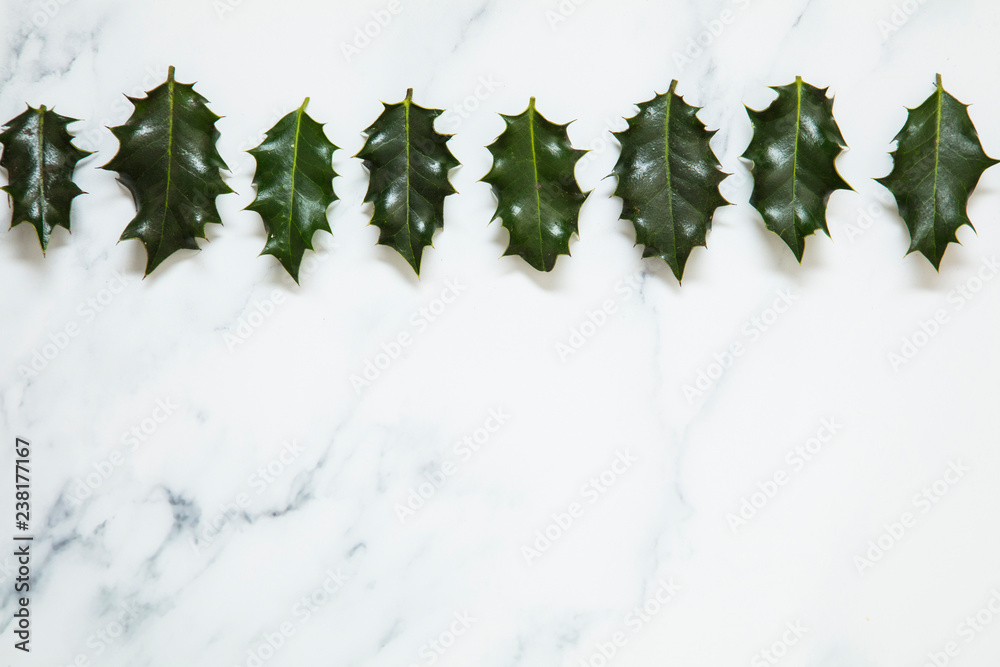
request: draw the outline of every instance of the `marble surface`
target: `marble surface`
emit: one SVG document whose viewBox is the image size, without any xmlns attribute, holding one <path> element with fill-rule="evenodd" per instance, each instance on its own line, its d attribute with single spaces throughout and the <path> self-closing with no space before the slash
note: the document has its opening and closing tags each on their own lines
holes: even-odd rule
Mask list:
<svg viewBox="0 0 1000 667">
<path fill-rule="evenodd" d="M 13 548 L 0 550 L 0 664 L 45 666 L 388 666 L 921 665 L 994 666 L 1000 654 L 998 379 L 1000 169 L 987 171 L 968 209 L 978 233 L 964 227 L 937 274 L 923 256 L 905 256 L 909 237 L 885 190 L 871 179 L 889 173 L 892 140 L 911 108 L 932 92 L 935 72 L 969 109 L 988 153 L 1000 156 L 999 10 L 990 0 L 701 0 L 538 0 L 267 2 L 263 0 L 3 0 L 0 30 L 0 117 L 43 103 L 76 118 L 77 144 L 97 153 L 79 166 L 72 236 L 59 229 L 44 260 L 28 225 L 0 234 L 0 418 L 3 435 L 0 516 L 13 521 L 13 437 L 31 440 L 33 488 L 32 653 L 13 650 Z M 234 193 L 217 200 L 225 224 L 210 226 L 201 252 L 180 252 L 145 280 L 139 242 L 115 243 L 134 211 L 130 196 L 102 166 L 118 148 L 105 126 L 123 123 L 132 110 L 125 99 L 161 83 L 170 64 L 212 102 Z M 717 135 L 712 144 L 730 178 L 706 248 L 694 251 L 681 288 L 663 263 L 644 259 L 607 176 L 619 151 L 609 132 L 672 79 Z M 835 113 L 850 148 L 837 163 L 855 191 L 838 191 L 828 205 L 831 237 L 809 237 L 802 266 L 748 205 L 750 181 L 740 157 L 751 130 L 742 103 L 759 109 L 796 74 L 836 94 Z M 589 197 L 569 256 L 545 276 L 502 254 L 508 234 L 492 217 L 488 145 L 533 94 L 543 115 L 568 127 L 575 146 L 593 149 L 576 171 Z M 419 281 L 368 223 L 360 131 L 410 86 L 418 104 L 448 109 L 440 124 L 462 166 Z M 256 257 L 265 240 L 259 216 L 248 211 L 254 162 L 243 151 L 306 96 L 339 150 L 332 236 L 319 234 L 298 288 L 271 257 Z"/>
</svg>

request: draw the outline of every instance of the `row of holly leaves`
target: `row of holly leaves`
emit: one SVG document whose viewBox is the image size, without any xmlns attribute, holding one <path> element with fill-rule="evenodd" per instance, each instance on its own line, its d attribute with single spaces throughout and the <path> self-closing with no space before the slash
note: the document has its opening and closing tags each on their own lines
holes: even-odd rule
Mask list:
<svg viewBox="0 0 1000 667">
<path fill-rule="evenodd" d="M 207 223 L 221 223 L 215 197 L 232 191 L 219 174 L 227 166 L 217 151 L 217 117 L 192 85 L 176 82 L 172 66 L 166 81 L 142 98 L 129 98 L 135 108 L 127 123 L 111 129 L 121 148 L 106 166 L 132 194 L 138 211 L 120 238 L 141 240 L 147 251 L 147 275 L 179 248 L 197 249 Z M 668 92 L 643 103 L 618 136 L 622 153 L 612 173 L 619 179 L 615 194 L 624 201 L 621 217 L 633 223 L 645 257 L 661 257 L 680 281 L 691 249 L 705 244 L 715 209 L 728 203 L 718 190 L 726 175 L 709 145 L 712 135 L 696 116 L 699 109 L 684 102 L 673 81 Z M 837 171 L 835 160 L 846 146 L 833 115 L 833 99 L 798 77 L 792 84 L 774 88 L 778 97 L 763 111 L 748 109 L 754 135 L 744 157 L 750 161 L 754 179 L 751 201 L 769 229 L 780 236 L 801 263 L 806 237 L 820 229 L 827 234 L 826 205 L 833 190 L 850 188 Z M 968 200 L 984 170 L 997 162 L 985 154 L 965 106 L 944 90 L 939 74 L 933 94 L 911 111 L 896 140 L 893 171 L 879 180 L 893 193 L 911 238 L 910 252 L 919 251 L 937 268 L 958 227 L 971 224 L 966 212 Z M 573 171 L 584 151 L 572 148 L 565 126 L 551 123 L 538 112 L 532 97 L 525 112 L 503 118 L 507 127 L 490 147 L 493 167 L 482 179 L 491 185 L 498 202 L 495 215 L 511 235 L 505 255 L 518 255 L 539 271 L 551 271 L 559 255 L 568 253 L 584 198 Z M 446 145 L 450 137 L 434 130 L 434 120 L 443 112 L 415 105 L 411 89 L 401 103 L 389 105 L 366 131 L 367 140 L 358 155 L 371 176 L 365 200 L 373 205 L 372 223 L 380 229 L 379 243 L 395 248 L 419 275 L 422 253 L 443 221 L 444 199 L 454 192 L 448 173 L 459 164 Z M 261 216 L 268 237 L 262 254 L 274 255 L 297 282 L 302 258 L 318 230 L 330 232 L 326 211 L 334 201 L 332 155 L 337 148 L 307 111 L 308 97 L 299 108 L 280 119 L 254 150 L 256 199 L 247 207 Z M 77 162 L 89 154 L 73 145 L 67 126 L 74 120 L 44 107 L 29 108 L 0 131 L 0 166 L 7 168 L 14 226 L 27 221 L 35 227 L 44 254 L 54 227 L 70 227 L 71 201 L 82 192 L 71 180 Z"/>
</svg>

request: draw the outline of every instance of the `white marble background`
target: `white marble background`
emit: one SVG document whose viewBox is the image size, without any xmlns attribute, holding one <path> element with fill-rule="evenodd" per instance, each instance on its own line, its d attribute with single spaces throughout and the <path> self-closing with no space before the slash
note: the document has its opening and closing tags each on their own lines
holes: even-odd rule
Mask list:
<svg viewBox="0 0 1000 667">
<path fill-rule="evenodd" d="M 3 436 L 0 517 L 13 523 L 12 448 L 15 434 L 33 442 L 33 649 L 29 656 L 12 650 L 13 558 L 0 556 L 0 659 L 5 666 L 559 666 L 750 665 L 987 667 L 1000 655 L 1000 540 L 998 285 L 991 267 L 1000 253 L 1000 169 L 988 170 L 969 207 L 978 234 L 964 228 L 937 273 L 921 255 L 905 256 L 908 234 L 876 178 L 889 172 L 892 141 L 906 114 L 932 92 L 935 72 L 970 110 L 987 152 L 1000 157 L 1000 11 L 991 0 L 438 1 L 270 2 L 263 0 L 3 0 L 0 13 L 0 118 L 43 103 L 83 121 L 73 126 L 81 146 L 98 152 L 79 167 L 72 236 L 59 229 L 44 260 L 28 224 L 0 234 L 0 420 Z M 118 149 L 106 126 L 122 123 L 132 110 L 123 98 L 158 85 L 170 64 L 212 102 L 235 194 L 219 198 L 223 220 L 200 252 L 180 252 L 144 281 L 142 245 L 115 242 L 135 209 L 112 173 L 98 170 Z M 718 210 L 707 248 L 694 251 L 681 288 L 662 263 L 642 259 L 607 176 L 619 152 L 608 131 L 674 77 L 716 136 L 731 206 Z M 750 138 L 743 102 L 760 109 L 797 74 L 836 93 L 836 115 L 850 148 L 838 165 L 855 190 L 834 193 L 828 215 L 832 238 L 810 237 L 802 266 L 747 204 L 750 182 L 739 158 Z M 492 217 L 488 145 L 503 128 L 497 113 L 520 113 L 532 94 L 549 120 L 568 122 L 575 146 L 595 149 L 576 171 L 589 196 L 571 252 L 546 276 L 502 254 L 508 234 Z M 360 131 L 412 85 L 417 103 L 451 111 L 440 123 L 463 166 L 452 175 L 457 189 L 419 280 L 367 223 Z M 258 258 L 265 234 L 249 204 L 253 161 L 242 152 L 305 96 L 336 145 L 338 202 L 298 288 L 271 257 Z M 351 384 L 370 361 L 384 366 L 360 392 Z M 412 493 L 427 496 L 412 515 L 399 516 Z M 409 337 L 396 358 L 380 357 L 402 333 Z M 367 26 L 373 36 L 353 54 L 344 51 Z M 893 367 L 907 340 L 916 354 Z"/>
</svg>

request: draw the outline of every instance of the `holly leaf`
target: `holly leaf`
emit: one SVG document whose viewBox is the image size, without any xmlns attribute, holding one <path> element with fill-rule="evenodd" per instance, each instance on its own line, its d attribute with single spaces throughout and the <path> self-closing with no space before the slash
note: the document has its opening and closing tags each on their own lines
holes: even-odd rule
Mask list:
<svg viewBox="0 0 1000 667">
<path fill-rule="evenodd" d="M 963 225 L 973 226 L 967 215 L 968 198 L 976 187 L 983 172 L 998 161 L 986 155 L 965 105 L 944 90 L 941 75 L 937 74 L 935 92 L 919 106 L 909 110 L 906 122 L 895 138 L 897 149 L 893 152 L 894 166 L 889 175 L 875 180 L 886 186 L 895 197 L 899 211 L 910 233 L 911 243 L 907 254 L 919 250 L 938 270 L 948 243 L 957 241 L 956 230 Z"/>
<path fill-rule="evenodd" d="M 193 84 L 176 83 L 172 65 L 165 83 L 148 92 L 145 98 L 128 98 L 136 108 L 126 124 L 110 129 L 121 144 L 118 153 L 103 169 L 119 172 L 118 180 L 132 193 L 138 213 L 121 235 L 121 240 L 140 239 L 147 249 L 146 276 L 178 249 L 199 249 L 196 238 L 205 238 L 205 224 L 210 223 L 222 224 L 215 205 L 216 196 L 232 192 L 222 179 L 219 170 L 228 168 L 217 151 L 216 142 L 220 134 L 214 124 L 220 117 L 208 109 L 206 99 L 193 90 Z"/>
<path fill-rule="evenodd" d="M 255 159 L 257 166 L 253 182 L 257 190 L 255 200 L 245 208 L 260 213 L 268 237 L 262 254 L 270 254 L 278 259 L 298 284 L 300 266 L 306 249 L 313 250 L 312 237 L 319 230 L 331 232 L 326 215 L 327 208 L 337 199 L 333 189 L 333 180 L 337 175 L 332 166 L 332 156 L 337 147 L 324 135 L 323 126 L 306 113 L 308 96 L 299 109 L 284 116 L 266 133 L 264 141 L 257 147 L 248 151 Z"/>
<path fill-rule="evenodd" d="M 638 105 L 639 112 L 628 121 L 628 129 L 615 133 L 621 145 L 621 155 L 612 173 L 619 178 L 615 194 L 623 200 L 622 218 L 633 221 L 637 243 L 645 246 L 642 257 L 659 257 L 669 265 L 676 278 L 681 281 L 686 262 L 693 248 L 706 245 L 706 239 L 715 209 L 728 203 L 719 193 L 719 185 L 726 177 L 709 144 L 714 132 L 707 131 L 696 115 L 700 109 L 689 105 L 675 91 L 677 83 L 674 79 L 668 92 Z"/>
<path fill-rule="evenodd" d="M 72 200 L 84 192 L 71 181 L 76 164 L 90 153 L 74 146 L 66 126 L 77 120 L 56 113 L 43 105 L 36 109 L 28 106 L 27 110 L 7 123 L 4 131 L 0 133 L 0 142 L 4 147 L 0 165 L 7 170 L 9 185 L 2 187 L 10 196 L 13 210 L 11 228 L 27 221 L 35 228 L 44 255 L 53 229 L 58 226 L 70 230 L 70 213 Z"/>
<path fill-rule="evenodd" d="M 567 125 L 552 124 L 535 110 L 535 97 L 531 97 L 527 111 L 515 116 L 502 115 L 507 129 L 488 147 L 494 160 L 491 170 L 481 180 L 490 183 L 498 202 L 493 220 L 499 218 L 510 233 L 510 242 L 503 256 L 518 255 L 539 271 L 551 271 L 559 254 L 569 255 L 569 238 L 578 232 L 579 212 L 586 195 L 582 193 L 574 174 L 575 164 L 586 151 L 573 148 L 566 132 Z"/>
<path fill-rule="evenodd" d="M 750 202 L 760 212 L 768 229 L 779 235 L 791 249 L 800 263 L 803 255 L 806 236 L 820 229 L 829 236 L 826 220 L 826 205 L 834 189 L 852 189 L 837 172 L 834 159 L 847 147 L 832 113 L 833 99 L 826 96 L 827 89 L 819 89 L 796 77 L 795 83 L 773 88 L 779 95 L 764 111 L 748 110 L 753 129 L 753 138 L 743 157 L 751 161 L 754 181 Z"/>
<path fill-rule="evenodd" d="M 400 253 L 419 275 L 422 253 L 426 246 L 431 245 L 434 232 L 443 226 L 444 197 L 456 193 L 448 178 L 449 170 L 460 165 L 445 144 L 451 137 L 434 131 L 434 121 L 444 111 L 421 107 L 412 102 L 413 90 L 409 89 L 404 100 L 397 104 L 384 104 L 384 111 L 365 132 L 367 139 L 358 155 L 371 175 L 365 201 L 375 205 L 371 223 L 380 228 L 379 244 L 390 246 Z"/>
</svg>

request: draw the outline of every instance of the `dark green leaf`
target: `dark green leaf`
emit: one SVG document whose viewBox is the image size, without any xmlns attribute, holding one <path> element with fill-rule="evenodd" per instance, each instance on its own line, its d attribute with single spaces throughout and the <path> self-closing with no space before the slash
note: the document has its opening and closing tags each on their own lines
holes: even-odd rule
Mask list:
<svg viewBox="0 0 1000 667">
<path fill-rule="evenodd" d="M 263 142 L 257 147 L 248 151 L 258 163 L 253 182 L 257 189 L 256 198 L 247 208 L 261 215 L 268 238 L 262 254 L 270 254 L 277 258 L 297 283 L 304 251 L 312 248 L 312 238 L 317 230 L 331 231 L 326 216 L 327 209 L 336 199 L 332 183 L 337 175 L 332 166 L 332 156 L 337 147 L 327 139 L 321 124 L 312 119 L 305 110 L 310 98 L 306 98 L 299 109 L 284 116 L 267 133 Z"/>
<path fill-rule="evenodd" d="M 896 199 L 899 211 L 910 233 L 911 243 L 907 254 L 918 250 L 938 269 L 948 242 L 957 242 L 956 231 L 962 225 L 973 226 L 967 215 L 968 200 L 984 171 L 998 161 L 986 155 L 965 105 L 946 92 L 938 74 L 935 92 L 917 108 L 909 110 L 906 122 L 895 138 L 894 167 L 889 175 L 877 180 L 888 188 Z"/>
<path fill-rule="evenodd" d="M 764 111 L 748 110 L 753 129 L 753 137 L 744 157 L 751 161 L 754 180 L 751 203 L 761 214 L 768 229 L 778 234 L 792 250 L 800 263 L 804 252 L 805 237 L 820 229 L 829 236 L 826 220 L 826 205 L 833 190 L 851 188 L 838 173 L 834 161 L 846 145 L 832 113 L 833 99 L 826 96 L 826 89 L 818 89 L 797 77 L 793 84 L 773 88 L 779 95 Z"/>
<path fill-rule="evenodd" d="M 419 274 L 423 249 L 431 244 L 434 231 L 443 226 L 444 197 L 456 192 L 448 179 L 449 170 L 459 165 L 445 144 L 451 136 L 436 132 L 433 125 L 441 110 L 423 108 L 413 103 L 411 88 L 401 103 L 384 105 L 384 111 L 368 129 L 366 143 L 358 154 L 371 176 L 365 201 L 374 204 L 372 223 L 381 229 L 378 243 L 395 248 Z"/>
<path fill-rule="evenodd" d="M 628 129 L 615 133 L 623 149 L 613 172 L 619 178 L 615 194 L 623 199 L 622 218 L 632 221 L 636 231 L 637 243 L 645 246 L 643 257 L 661 257 L 670 267 L 680 282 L 689 253 L 696 246 L 704 246 L 715 209 L 727 203 L 719 192 L 719 185 L 726 177 L 709 144 L 714 132 L 707 131 L 696 115 L 699 109 L 686 104 L 675 92 L 676 79 L 667 92 L 639 105 L 639 112 L 628 121 Z"/>
<path fill-rule="evenodd" d="M 205 224 L 221 222 L 215 204 L 216 196 L 232 192 L 221 178 L 219 170 L 228 168 L 217 151 L 216 144 L 219 135 L 214 123 L 220 118 L 206 107 L 207 100 L 193 90 L 193 84 L 182 84 L 174 81 L 174 68 L 170 66 L 167 82 L 148 92 L 146 98 L 129 98 L 136 108 L 126 124 L 111 129 L 120 143 L 118 154 L 103 168 L 118 172 L 118 180 L 132 193 L 138 213 L 121 235 L 121 239 L 140 239 L 147 249 L 146 276 L 178 248 L 198 249 L 197 238 L 205 238 Z"/>
<path fill-rule="evenodd" d="M 11 228 L 26 221 L 35 227 L 43 253 L 46 251 L 52 230 L 58 225 L 70 230 L 70 214 L 72 199 L 83 193 L 72 181 L 73 172 L 78 161 L 90 153 L 74 146 L 66 125 L 76 120 L 57 114 L 43 105 L 36 109 L 31 107 L 7 123 L 5 131 L 0 132 L 0 142 L 4 147 L 0 165 L 7 170 L 9 185 L 1 188 L 11 196 L 13 212 Z"/>
<path fill-rule="evenodd" d="M 559 254 L 569 254 L 569 238 L 578 232 L 579 212 L 586 195 L 582 193 L 574 174 L 575 164 L 585 152 L 572 147 L 564 125 L 553 124 L 536 111 L 533 96 L 526 111 L 516 116 L 502 116 L 507 128 L 489 148 L 494 160 L 492 169 L 482 180 L 491 184 L 499 203 L 493 220 L 500 218 L 510 234 L 510 241 L 504 255 L 519 255 L 538 271 L 551 271 Z"/>
</svg>

